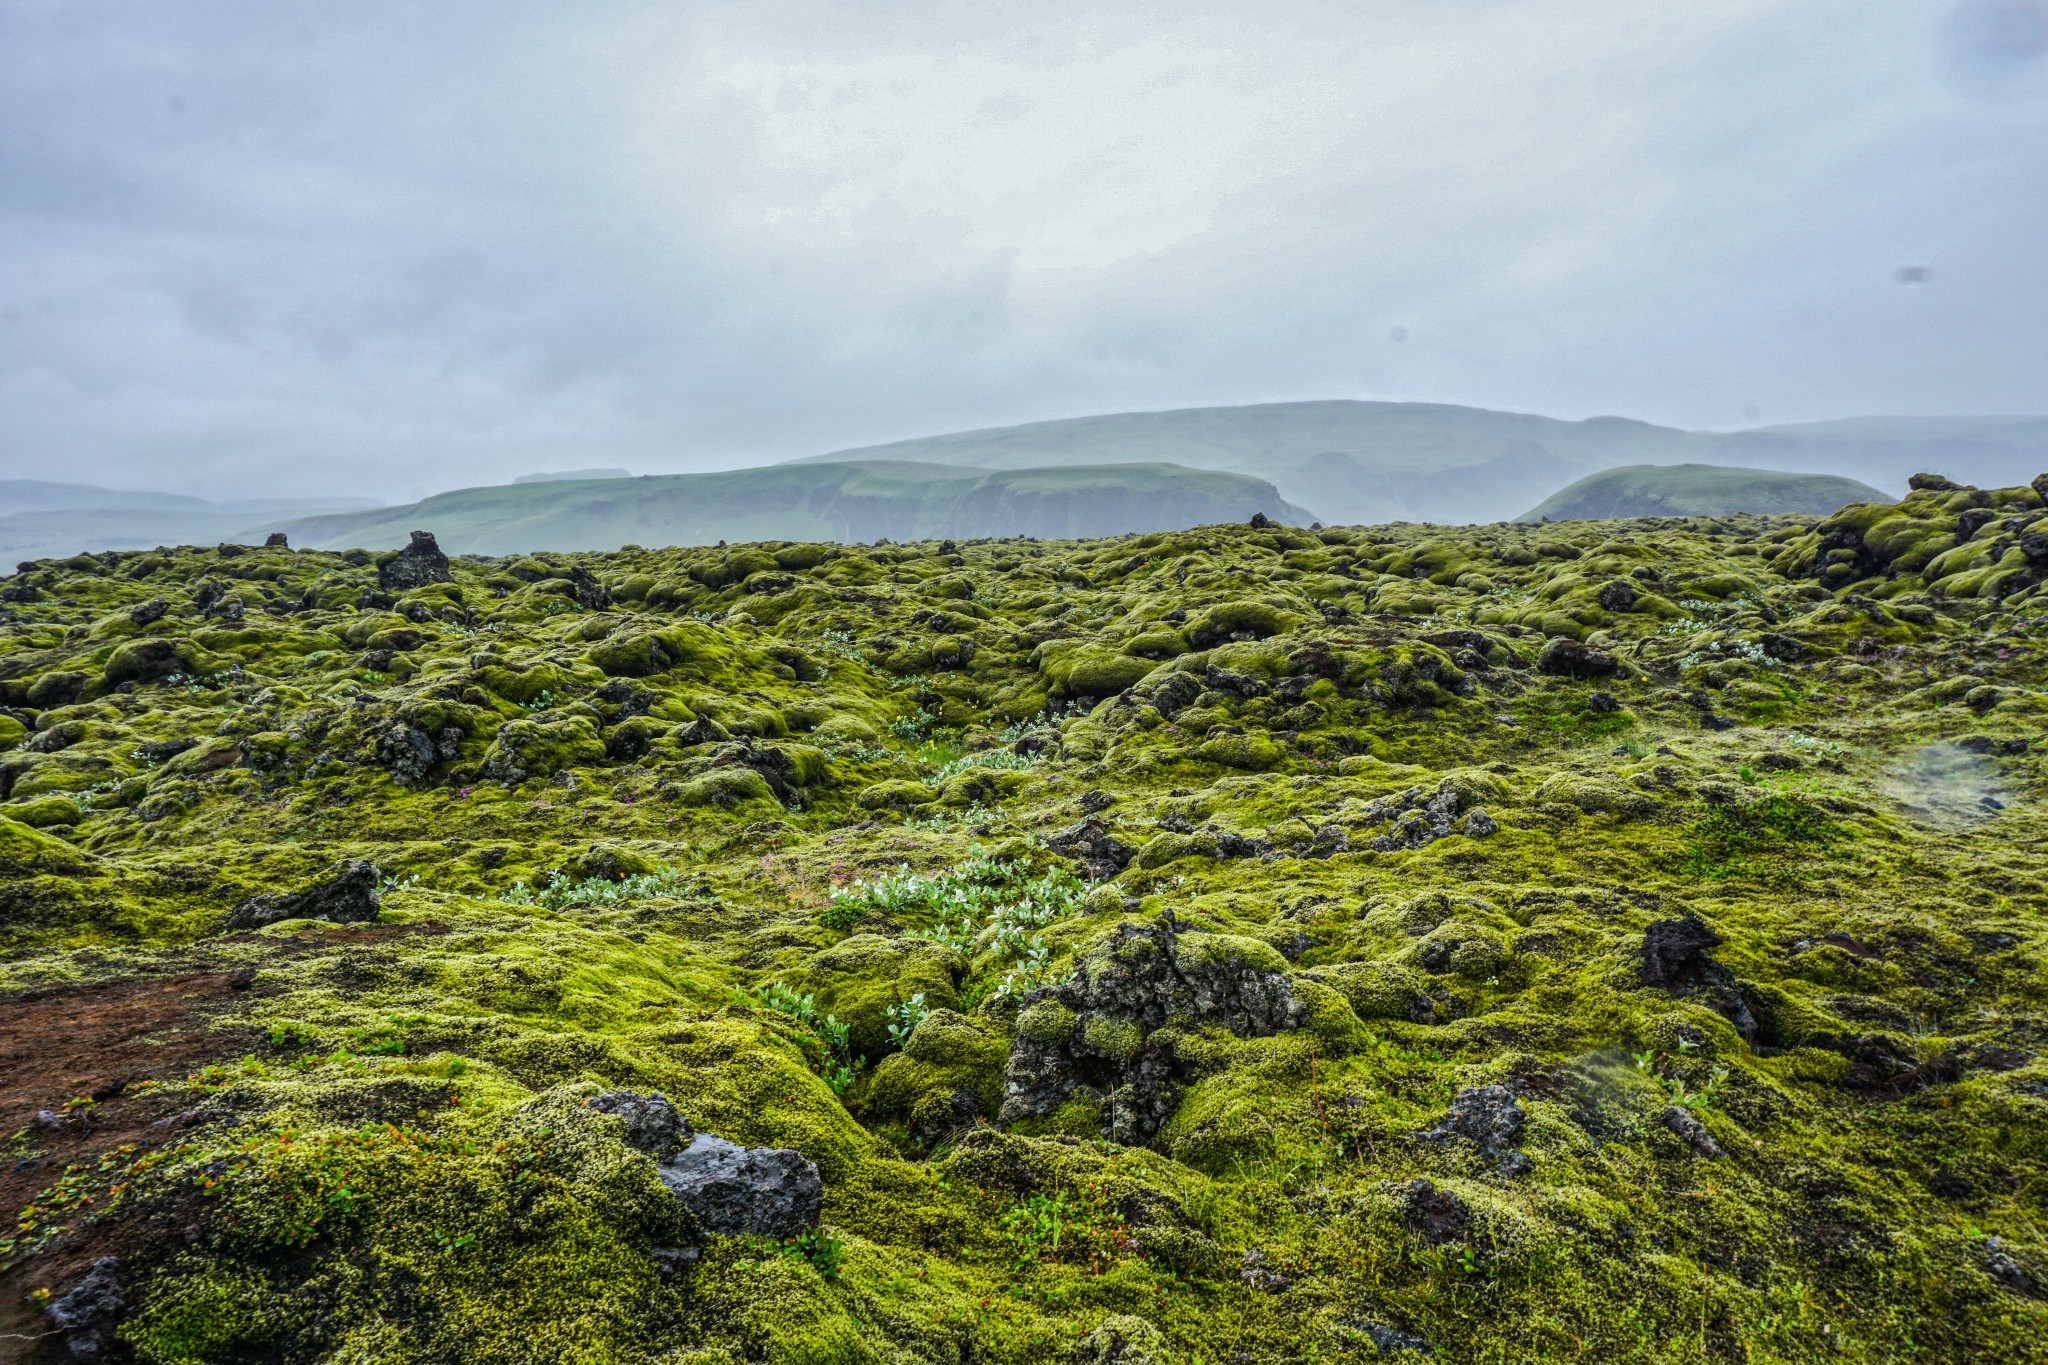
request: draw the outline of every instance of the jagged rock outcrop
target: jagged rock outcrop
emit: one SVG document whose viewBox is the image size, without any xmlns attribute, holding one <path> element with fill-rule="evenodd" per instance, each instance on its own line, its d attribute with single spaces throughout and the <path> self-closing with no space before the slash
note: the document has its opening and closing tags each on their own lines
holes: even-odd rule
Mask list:
<svg viewBox="0 0 2048 1365">
<path fill-rule="evenodd" d="M 379 563 L 379 587 L 387 593 L 406 592 L 432 583 L 452 581 L 449 560 L 441 550 L 432 531 L 417 531 L 410 532 L 410 540 L 407 546 Z"/>
<path fill-rule="evenodd" d="M 1614 656 L 1607 651 L 1566 638 L 1560 637 L 1549 641 L 1539 654 L 1536 666 L 1540 673 L 1583 679 L 1612 676 L 1620 672 L 1621 666 Z"/>
<path fill-rule="evenodd" d="M 626 1125 L 626 1144 L 660 1161 L 679 1153 L 695 1135 L 688 1122 L 662 1092 L 641 1093 L 625 1090 L 612 1090 L 598 1095 L 586 1102 L 589 1109 L 619 1117 Z"/>
<path fill-rule="evenodd" d="M 1645 929 L 1641 974 L 1642 985 L 1681 995 L 1697 994 L 1735 1025 L 1745 1038 L 1753 1037 L 1759 1026 L 1732 971 L 1709 955 L 1709 950 L 1723 943 L 1722 937 L 1697 916 L 1689 914 L 1679 918 L 1652 923 Z"/>
<path fill-rule="evenodd" d="M 340 863 L 331 877 L 298 892 L 258 894 L 239 903 L 229 914 L 226 925 L 229 930 L 253 929 L 289 919 L 318 919 L 338 923 L 373 922 L 381 912 L 378 868 L 367 859 Z"/>
<path fill-rule="evenodd" d="M 1048 1115 L 1084 1089 L 1104 1107 L 1104 1130 L 1118 1142 L 1148 1142 L 1174 1110 L 1189 1073 L 1175 1045 L 1182 1030 L 1220 1026 L 1239 1036 L 1267 1036 L 1304 1025 L 1308 1007 L 1293 994 L 1283 960 L 1276 951 L 1250 940 L 1185 933 L 1170 912 L 1146 924 L 1120 924 L 1104 943 L 1081 959 L 1071 980 L 1027 995 L 1006 1069 L 1001 1123 Z"/>
<path fill-rule="evenodd" d="M 655 1160 L 662 1183 L 694 1215 L 701 1229 L 716 1234 L 788 1238 L 817 1227 L 822 1205 L 822 1181 L 817 1166 L 792 1149 L 744 1147 L 712 1134 L 696 1132 L 664 1093 L 611 1090 L 587 1099 L 586 1108 L 619 1118 L 625 1124 L 625 1143 Z"/>
<path fill-rule="evenodd" d="M 1078 821 L 1046 839 L 1046 847 L 1053 852 L 1076 860 L 1090 879 L 1100 881 L 1115 875 L 1131 862 L 1137 850 L 1108 834 L 1108 825 L 1093 816 Z"/>
</svg>

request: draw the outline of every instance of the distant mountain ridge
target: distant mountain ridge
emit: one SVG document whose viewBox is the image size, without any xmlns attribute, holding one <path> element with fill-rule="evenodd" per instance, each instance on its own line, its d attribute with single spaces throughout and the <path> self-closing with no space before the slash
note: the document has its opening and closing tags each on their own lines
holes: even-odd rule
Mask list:
<svg viewBox="0 0 2048 1365">
<path fill-rule="evenodd" d="M 611 550 L 625 544 L 686 545 L 732 540 L 825 540 L 847 542 L 1030 535 L 1045 538 L 1089 537 L 1247 519 L 1257 514 L 1305 525 L 1312 515 L 1282 499 L 1270 484 L 1238 475 L 1149 464 L 988 471 L 891 461 L 863 461 L 826 466 L 782 465 L 715 473 L 492 486 L 445 493 L 405 507 L 304 519 L 281 526 L 295 544 L 313 548 L 374 548 L 403 544 L 412 528 L 433 529 L 444 549 L 453 553 L 511 554 L 537 550 Z"/>
<path fill-rule="evenodd" d="M 634 478 L 610 468 L 523 475 L 499 490 L 467 488 L 407 506 L 332 517 L 317 500 L 209 504 L 186 496 L 0 479 L 0 565 L 87 550 L 253 539 L 280 527 L 295 535 L 358 534 L 366 543 L 401 543 L 404 531 L 446 517 L 449 544 L 465 548 L 606 548 L 621 543 L 692 543 L 753 537 L 870 540 L 879 536 L 1090 535 L 1265 515 L 1296 523 L 1479 522 L 1511 519 L 1588 475 L 1621 467 L 1697 465 L 1857 479 L 1866 491 L 1903 492 L 1908 475 L 1925 470 L 1980 486 L 2020 485 L 2048 468 L 2048 417 L 1864 417 L 1727 432 L 1685 431 L 1612 415 L 1572 420 L 1443 404 L 1321 400 L 1097 415 L 935 435 L 835 452 L 763 468 Z M 1081 477 L 1081 484 L 1046 479 L 1055 470 Z M 855 473 L 824 477 L 821 466 L 840 466 Z"/>
<path fill-rule="evenodd" d="M 376 506 L 372 500 L 340 498 L 256 499 L 221 503 L 186 495 L 142 490 L 117 490 L 91 485 L 31 480 L 0 480 L 0 572 L 21 561 L 68 555 L 87 550 L 152 548 L 159 545 L 200 544 L 243 539 L 251 522 L 266 517 L 288 519 L 332 511 Z"/>
<path fill-rule="evenodd" d="M 1717 516 L 1743 513 L 1825 516 L 1855 502 L 1885 503 L 1895 500 L 1865 483 L 1845 477 L 1694 464 L 1625 466 L 1594 473 L 1569 485 L 1516 519 L 1525 522 L 1668 516 Z"/>
</svg>

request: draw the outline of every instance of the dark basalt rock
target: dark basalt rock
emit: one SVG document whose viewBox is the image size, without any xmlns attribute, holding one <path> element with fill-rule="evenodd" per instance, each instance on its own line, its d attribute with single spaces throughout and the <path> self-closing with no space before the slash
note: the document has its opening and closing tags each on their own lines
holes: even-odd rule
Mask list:
<svg viewBox="0 0 2048 1365">
<path fill-rule="evenodd" d="M 1639 593 L 1629 581 L 1617 579 L 1602 586 L 1597 595 L 1598 604 L 1605 610 L 1623 612 L 1632 611 L 1639 599 Z"/>
<path fill-rule="evenodd" d="M 691 1126 L 660 1091 L 643 1094 L 625 1090 L 603 1092 L 586 1102 L 589 1109 L 623 1118 L 627 1127 L 626 1144 L 660 1161 L 682 1152 L 696 1136 Z"/>
<path fill-rule="evenodd" d="M 1149 1141 L 1175 1109 L 1188 1072 L 1176 1048 L 1177 1027 L 1220 1026 L 1241 1037 L 1266 1036 L 1303 1026 L 1308 1007 L 1295 997 L 1285 973 L 1249 965 L 1238 952 L 1213 940 L 1188 941 L 1170 912 L 1146 924 L 1123 924 L 1079 962 L 1073 979 L 1029 994 L 1005 1071 L 1005 1099 L 998 1117 L 1004 1124 L 1050 1114 L 1081 1086 L 1106 1096 L 1106 1130 L 1114 1140 L 1137 1145 Z"/>
<path fill-rule="evenodd" d="M 704 1230 L 722 1235 L 755 1235 L 779 1238 L 793 1237 L 818 1226 L 822 1203 L 822 1182 L 817 1166 L 792 1149 L 742 1147 L 714 1135 L 697 1133 L 680 1152 L 658 1163 L 662 1183 L 693 1213 Z"/>
<path fill-rule="evenodd" d="M 379 563 L 379 586 L 383 591 L 394 593 L 409 591 L 432 583 L 453 581 L 448 558 L 440 549 L 433 533 L 426 531 L 412 531 L 408 546 Z"/>
<path fill-rule="evenodd" d="M 46 1315 L 65 1339 L 66 1356 L 74 1362 L 94 1362 L 112 1358 L 115 1344 L 112 1331 L 128 1307 L 121 1276 L 122 1266 L 118 1257 L 104 1256 L 95 1261 L 85 1278 L 46 1308 Z"/>
<path fill-rule="evenodd" d="M 1981 528 L 1998 519 L 1998 513 L 1990 508 L 1970 508 L 1959 514 L 1955 524 L 1954 533 L 1957 544 L 1971 540 Z"/>
<path fill-rule="evenodd" d="M 1401 1188 L 1399 1198 L 1405 1228 L 1432 1246 L 1462 1238 L 1470 1217 L 1469 1210 L 1453 1192 L 1440 1188 L 1426 1178 L 1416 1178 Z"/>
<path fill-rule="evenodd" d="M 1694 1156 L 1701 1159 L 1721 1159 L 1725 1154 L 1697 1117 L 1683 1107 L 1674 1104 L 1666 1106 L 1657 1117 L 1657 1123 L 1684 1141 Z"/>
<path fill-rule="evenodd" d="M 1525 1121 L 1515 1093 L 1505 1085 L 1463 1088 L 1453 1100 L 1443 1120 L 1433 1128 L 1417 1134 L 1423 1141 L 1441 1142 L 1460 1137 L 1473 1143 L 1482 1158 L 1496 1161 L 1503 1174 L 1518 1175 L 1530 1170 L 1530 1159 L 1518 1149 Z"/>
<path fill-rule="evenodd" d="M 1273 847 L 1269 840 L 1237 834 L 1233 832 L 1204 827 L 1214 834 L 1217 845 L 1217 856 L 1222 859 L 1265 858 L 1273 853 Z M 1160 824 L 1165 828 L 1165 821 Z"/>
<path fill-rule="evenodd" d="M 337 864 L 335 876 L 296 893 L 267 893 L 248 898 L 230 912 L 226 925 L 229 930 L 253 929 L 288 919 L 320 919 L 338 923 L 375 921 L 381 910 L 378 868 L 368 860 L 352 860 Z"/>
<path fill-rule="evenodd" d="M 570 570 L 570 579 L 575 591 L 575 598 L 579 605 L 588 610 L 603 610 L 609 608 L 612 602 L 611 594 L 587 568 L 577 564 Z"/>
<path fill-rule="evenodd" d="M 395 724 L 379 734 L 376 750 L 378 760 L 400 785 L 417 785 L 425 781 L 436 765 L 455 756 L 459 749 L 462 732 L 454 727 L 444 727 L 434 736 L 417 727 Z"/>
<path fill-rule="evenodd" d="M 1475 808 L 1468 812 L 1460 828 L 1466 836 L 1477 839 L 1489 838 L 1500 831 L 1500 825 L 1488 812 L 1480 808 Z"/>
<path fill-rule="evenodd" d="M 1847 1059 L 1850 1064 L 1840 1083 L 1845 1088 L 1869 1092 L 1895 1092 L 1922 1088 L 1938 1080 L 1953 1079 L 1955 1075 L 1924 1074 L 1921 1058 L 1906 1039 L 1893 1034 L 1871 1032 L 1817 1036 L 1810 1041 L 1815 1045 L 1837 1053 Z"/>
<path fill-rule="evenodd" d="M 1349 853 L 1351 849 L 1348 834 L 1341 826 L 1327 825 L 1318 828 L 1309 843 L 1299 850 L 1300 856 L 1307 859 L 1322 859 Z"/>
<path fill-rule="evenodd" d="M 1246 699 L 1265 695 L 1270 690 L 1265 683 L 1248 675 L 1237 673 L 1212 664 L 1205 669 L 1203 680 L 1209 690 L 1230 694 Z"/>
<path fill-rule="evenodd" d="M 1668 988 L 1675 985 L 1699 981 L 1714 964 L 1707 951 L 1724 943 L 1722 937 L 1697 916 L 1688 915 L 1681 918 L 1656 922 L 1647 927 L 1644 935 L 1641 980 L 1644 986 Z"/>
<path fill-rule="evenodd" d="M 1432 794 L 1425 795 L 1425 788 L 1416 788 L 1377 800 L 1367 808 L 1365 819 L 1376 822 L 1392 815 L 1393 824 L 1388 834 L 1373 838 L 1367 847 L 1378 852 L 1405 851 L 1423 847 L 1450 834 L 1462 800 L 1458 790 L 1445 782 Z"/>
<path fill-rule="evenodd" d="M 2005 1288 L 2013 1292 L 2030 1297 L 2042 1297 L 2044 1287 L 2010 1254 L 2003 1239 L 1995 1235 L 1987 1239 L 1985 1266 L 1986 1273 Z"/>
<path fill-rule="evenodd" d="M 733 736 L 724 726 L 709 718 L 700 716 L 686 725 L 679 726 L 671 732 L 671 738 L 679 745 L 684 747 L 729 741 Z"/>
<path fill-rule="evenodd" d="M 264 542 L 264 548 L 289 548 L 288 536 L 283 532 L 270 532 Z"/>
<path fill-rule="evenodd" d="M 616 713 L 609 717 L 616 721 L 647 714 L 657 699 L 657 694 L 627 678 L 614 678 L 591 694 L 591 700 L 604 706 L 616 708 Z"/>
<path fill-rule="evenodd" d="M 1137 850 L 1110 835 L 1104 822 L 1092 816 L 1078 821 L 1046 839 L 1044 844 L 1052 852 L 1079 861 L 1089 879 L 1101 881 L 1113 876 L 1129 864 Z"/>
<path fill-rule="evenodd" d="M 1024 732 L 1012 744 L 1011 751 L 1023 756 L 1048 754 L 1058 750 L 1060 739 L 1059 731 L 1050 727 L 1041 727 Z M 1091 795 L 1104 795 L 1098 792 Z"/>
<path fill-rule="evenodd" d="M 1291 1283 L 1290 1278 L 1271 1268 L 1264 1252 L 1255 1248 L 1246 1251 L 1241 1258 L 1239 1278 L 1242 1283 L 1257 1291 L 1270 1294 L 1283 1293 Z"/>
<path fill-rule="evenodd" d="M 1732 971 L 1709 956 L 1709 950 L 1722 944 L 1722 938 L 1699 917 L 1689 914 L 1679 918 L 1652 923 L 1645 931 L 1640 979 L 1645 987 L 1663 989 L 1675 995 L 1696 994 L 1731 1022 L 1746 1039 L 1755 1038 L 1759 1025 Z"/>
<path fill-rule="evenodd" d="M 132 623 L 138 626 L 146 626 L 164 618 L 168 614 L 170 607 L 169 602 L 164 597 L 154 597 L 130 609 L 129 618 Z"/>
<path fill-rule="evenodd" d="M 1170 720 L 1196 701 L 1205 690 L 1201 681 L 1187 673 L 1173 672 L 1134 695 L 1148 702 L 1165 717 Z"/>
<path fill-rule="evenodd" d="M 149 763 L 160 762 L 195 747 L 198 742 L 190 737 L 144 742 L 133 751 L 136 758 Z"/>
<path fill-rule="evenodd" d="M 1538 655 L 1537 670 L 1544 674 L 1582 679 L 1611 676 L 1620 672 L 1620 664 L 1610 652 L 1561 637 L 1549 641 Z"/>
</svg>

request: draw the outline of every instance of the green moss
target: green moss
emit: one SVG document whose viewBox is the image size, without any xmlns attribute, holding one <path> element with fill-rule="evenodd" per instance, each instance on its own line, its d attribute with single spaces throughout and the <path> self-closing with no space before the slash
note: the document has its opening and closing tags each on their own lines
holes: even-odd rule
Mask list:
<svg viewBox="0 0 2048 1365">
<path fill-rule="evenodd" d="M 1285 753 L 1278 745 L 1263 735 L 1248 733 L 1213 737 L 1197 747 L 1194 753 L 1205 761 L 1239 769 L 1258 771 L 1275 767 L 1283 761 Z"/>
<path fill-rule="evenodd" d="M 78 1146 L 174 1112 L 219 1113 L 102 1171 L 89 1154 L 65 1180 L 94 1203 L 16 1221 L 14 1288 L 59 1288 L 103 1246 L 128 1258 L 126 1334 L 143 1360 L 1064 1360 L 1078 1350 L 1212 1360 L 1369 1358 L 1368 1322 L 1420 1334 L 1442 1359 L 2024 1359 L 2044 1328 L 2040 1302 L 2012 1286 L 2045 1264 L 2028 1194 L 2047 1164 L 2040 1052 L 2038 745 L 2048 678 L 2025 633 L 2042 589 L 2016 547 L 2034 492 L 1933 490 L 1827 519 L 1667 518 L 1543 527 L 1206 528 L 1102 541 L 652 549 L 454 562 L 454 582 L 379 605 L 369 555 L 190 549 L 35 566 L 0 632 L 0 981 L 11 1009 L 90 1045 L 87 1000 L 139 989 L 180 1049 L 146 1094 L 101 1099 Z M 804 1249 L 700 1236 L 588 1096 L 612 1086 L 664 1091 L 703 1132 L 798 1150 L 820 1166 L 829 1238 Z M 1180 969 L 1253 968 L 1304 1006 L 1298 1027 L 1242 1038 L 1204 1016 L 1153 1023 L 1148 958 L 1101 953 L 1132 895 L 1176 918 Z M 377 926 L 291 920 L 254 934 L 219 933 L 227 909 L 363 857 L 387 877 Z M 1519 1097 L 1525 1176 L 1459 1138 L 1423 1142 L 1464 1088 L 1498 1084 Z M 1004 1132 L 996 1119 L 1016 1044 L 1087 1059 L 1056 1112 Z M 1583 639 L 1632 665 L 1614 680 L 1556 679 L 1529 668 L 1549 634 Z M 1697 913 L 1721 941 L 1646 986 L 1645 933 Z M 1102 1141 L 1141 1089 L 1111 1063 L 1138 1055 L 1165 1121 L 1147 1148 Z M 1074 1016 L 1053 991 L 1080 969 L 1133 1008 Z M 197 1238 L 145 1255 L 124 1229 L 191 1226 Z M 1692 1113 L 1725 1154 L 1700 1158 L 1662 1115 Z M 1421 1179 L 1462 1211 L 1434 1233 L 1416 1211 Z M 241 623 L 187 612 L 200 591 L 239 599 Z M 613 590 L 606 611 L 573 604 L 585 572 Z M 10 815 L 61 806 L 71 822 L 35 829 Z M 128 613 L 161 595 L 174 614 L 137 628 Z M 1474 807 L 1499 823 L 1486 839 L 1457 833 Z"/>
<path fill-rule="evenodd" d="M 77 802 L 67 797 L 53 795 L 13 801 L 4 807 L 8 817 L 21 824 L 34 828 L 45 828 L 75 825 L 83 819 L 85 813 Z"/>
<path fill-rule="evenodd" d="M 749 803 L 764 802 L 775 804 L 774 794 L 764 777 L 755 769 L 744 767 L 732 767 L 714 770 L 681 784 L 677 791 L 677 798 L 687 805 L 732 809 Z"/>
</svg>

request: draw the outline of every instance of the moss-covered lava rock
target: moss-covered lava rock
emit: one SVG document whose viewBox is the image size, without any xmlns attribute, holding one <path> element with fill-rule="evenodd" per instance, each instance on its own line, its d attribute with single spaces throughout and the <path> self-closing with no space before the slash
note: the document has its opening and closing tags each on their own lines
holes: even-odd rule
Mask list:
<svg viewBox="0 0 2048 1365">
<path fill-rule="evenodd" d="M 1809 516 L 1297 529 L 1258 522 L 1097 540 L 746 545 L 448 558 L 430 536 L 393 555 L 231 546 L 81 555 L 23 565 L 0 597 L 0 1186 L 0 1333 L 34 1347 L 162 1362 L 1289 1362 L 1404 1354 L 1456 1361 L 2033 1360 L 2048 1332 L 2048 876 L 2041 859 L 2048 692 L 2048 517 L 2039 487 L 1981 490 L 1923 477 L 1903 501 Z"/>
</svg>

